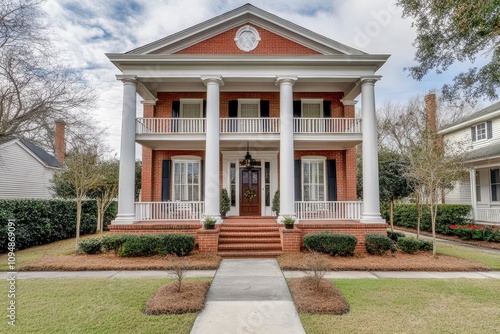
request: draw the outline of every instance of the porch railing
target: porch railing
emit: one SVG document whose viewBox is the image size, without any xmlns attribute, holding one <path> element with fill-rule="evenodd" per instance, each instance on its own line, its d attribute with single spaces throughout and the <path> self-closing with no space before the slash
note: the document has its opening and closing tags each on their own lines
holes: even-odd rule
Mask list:
<svg viewBox="0 0 500 334">
<path fill-rule="evenodd" d="M 136 118 L 136 134 L 159 134 L 178 133 L 201 134 L 205 133 L 206 126 L 206 122 L 204 118 Z"/>
<path fill-rule="evenodd" d="M 495 222 L 500 223 L 500 208 L 478 208 L 476 211 L 476 220 L 481 221 L 491 222 Z"/>
<path fill-rule="evenodd" d="M 361 127 L 361 118 L 294 118 L 293 122 L 294 129 L 294 133 L 346 133 L 361 134 L 362 130 Z"/>
<path fill-rule="evenodd" d="M 136 221 L 148 221 L 171 220 L 201 220 L 204 212 L 204 202 L 199 201 L 195 202 L 135 202 Z"/>
<path fill-rule="evenodd" d="M 355 201 L 300 201 L 295 203 L 295 211 L 299 220 L 360 220 L 363 208 L 363 202 Z"/>
<path fill-rule="evenodd" d="M 220 133 L 280 133 L 280 118 L 220 118 Z"/>
</svg>

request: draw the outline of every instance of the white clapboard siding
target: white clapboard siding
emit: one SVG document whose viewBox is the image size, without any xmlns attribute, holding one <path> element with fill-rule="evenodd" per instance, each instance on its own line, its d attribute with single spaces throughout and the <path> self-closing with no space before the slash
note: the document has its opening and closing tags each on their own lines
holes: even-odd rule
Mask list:
<svg viewBox="0 0 500 334">
<path fill-rule="evenodd" d="M 50 186 L 54 171 L 54 169 L 48 168 L 22 147 L 20 146 L 19 142 L 15 141 L 1 146 L 0 153 L 0 198 L 4 199 L 9 198 L 51 198 Z"/>
<path fill-rule="evenodd" d="M 471 131 L 471 126 L 467 126 L 456 131 L 449 133 L 444 136 L 446 142 L 451 142 L 460 143 L 460 145 L 466 145 L 470 147 L 470 149 L 475 149 L 487 146 L 494 145 L 500 145 L 500 117 L 495 117 L 497 118 L 491 119 L 492 123 L 492 137 L 491 139 L 472 142 Z"/>
<path fill-rule="evenodd" d="M 456 182 L 454 188 L 449 192 L 445 196 L 445 202 L 448 204 L 472 204 L 471 199 L 471 195 L 470 182 L 467 180 L 463 181 Z"/>
</svg>

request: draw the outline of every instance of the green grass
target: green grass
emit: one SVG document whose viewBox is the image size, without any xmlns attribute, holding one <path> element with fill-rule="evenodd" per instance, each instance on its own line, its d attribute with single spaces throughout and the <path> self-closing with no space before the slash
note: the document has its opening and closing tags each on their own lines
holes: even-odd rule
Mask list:
<svg viewBox="0 0 500 334">
<path fill-rule="evenodd" d="M 147 316 L 143 314 L 144 305 L 154 291 L 169 281 L 168 279 L 41 279 L 39 280 L 18 280 L 16 291 L 17 319 L 15 328 L 8 329 L 7 333 L 98 333 L 102 334 L 113 333 L 189 333 L 198 313 L 179 315 Z M 0 309 L 4 311 L 2 315 L 1 333 L 7 326 L 7 298 L 1 298 Z M 7 281 L 0 282 L 1 294 L 7 296 Z"/>
<path fill-rule="evenodd" d="M 44 245 L 32 247 L 25 249 L 16 251 L 16 266 L 32 261 L 36 260 L 45 256 L 69 255 L 75 252 L 75 238 L 63 240 Z M 7 258 L 7 253 L 3 253 L 5 254 L 0 254 L 0 271 L 9 271 L 8 267 Z M 89 238 L 93 238 L 100 237 L 100 234 L 93 234 L 89 235 L 81 236 L 81 239 Z M 106 235 L 107 233 L 102 234 Z"/>
<path fill-rule="evenodd" d="M 450 280 L 428 279 L 374 279 L 370 280 L 333 280 L 350 305 L 351 312 L 343 316 L 299 314 L 307 334 L 354 333 L 472 333 L 497 333 L 500 326 L 500 280 L 492 279 L 458 279 Z"/>
<path fill-rule="evenodd" d="M 437 254 L 445 255 L 462 258 L 481 263 L 489 267 L 493 270 L 500 270 L 500 254 L 493 253 L 475 249 L 447 244 L 438 242 L 437 247 Z"/>
</svg>

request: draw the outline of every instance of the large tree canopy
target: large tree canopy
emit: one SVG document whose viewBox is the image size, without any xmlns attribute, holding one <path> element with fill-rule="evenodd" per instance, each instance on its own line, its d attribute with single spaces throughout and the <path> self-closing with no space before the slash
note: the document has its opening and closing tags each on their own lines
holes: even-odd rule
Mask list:
<svg viewBox="0 0 500 334">
<path fill-rule="evenodd" d="M 473 102 L 481 98 L 498 99 L 497 91 L 500 85 L 500 0 L 397 0 L 398 5 L 403 8 L 403 17 L 414 18 L 413 26 L 417 29 L 417 37 L 413 45 L 417 48 L 415 56 L 418 65 L 408 68 L 413 79 L 421 80 L 430 70 L 435 69 L 438 74 L 445 71 L 456 62 L 470 61 L 474 62 L 478 56 L 486 58 L 488 62 L 484 66 L 471 68 L 455 77 L 453 83 L 443 86 L 442 93 L 450 101 L 461 99 Z"/>
</svg>

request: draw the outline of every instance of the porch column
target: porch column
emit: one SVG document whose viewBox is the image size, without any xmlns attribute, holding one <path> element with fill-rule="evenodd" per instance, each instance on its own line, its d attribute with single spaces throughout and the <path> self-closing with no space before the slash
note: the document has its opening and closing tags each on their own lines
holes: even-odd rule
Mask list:
<svg viewBox="0 0 500 334">
<path fill-rule="evenodd" d="M 135 130 L 136 108 L 136 91 L 137 85 L 136 76 L 124 75 L 117 75 L 117 79 L 123 82 L 123 98 L 122 117 L 121 138 L 120 155 L 119 178 L 118 211 L 116 218 L 111 224 L 130 224 L 134 223 L 135 217 L 135 204 L 134 206 L 135 196 Z"/>
<path fill-rule="evenodd" d="M 220 152 L 219 147 L 219 129 L 220 107 L 220 86 L 224 85 L 221 76 L 214 76 L 212 77 L 201 77 L 207 88 L 206 111 L 206 139 L 205 162 L 205 186 L 204 190 L 205 210 L 205 216 L 210 216 L 215 218 L 221 223 L 219 201 L 220 184 L 219 177 L 219 156 Z"/>
<path fill-rule="evenodd" d="M 294 192 L 294 141 L 293 118 L 293 86 L 297 78 L 295 77 L 277 77 L 276 84 L 280 86 L 280 150 L 279 154 L 280 178 L 280 215 L 278 219 L 281 221 L 285 215 L 295 217 L 294 203 L 295 199 Z"/>
<path fill-rule="evenodd" d="M 362 104 L 362 140 L 363 176 L 363 202 L 364 207 L 361 219 L 362 223 L 378 223 L 385 222 L 381 217 L 380 211 L 379 194 L 379 179 L 377 139 L 377 125 L 375 103 L 374 84 L 380 77 L 372 77 L 368 78 L 361 78 Z"/>
<path fill-rule="evenodd" d="M 476 175 L 476 171 L 474 168 L 470 170 L 470 178 L 471 196 L 472 212 L 472 216 L 473 220 L 477 220 L 477 204 Z"/>
</svg>

